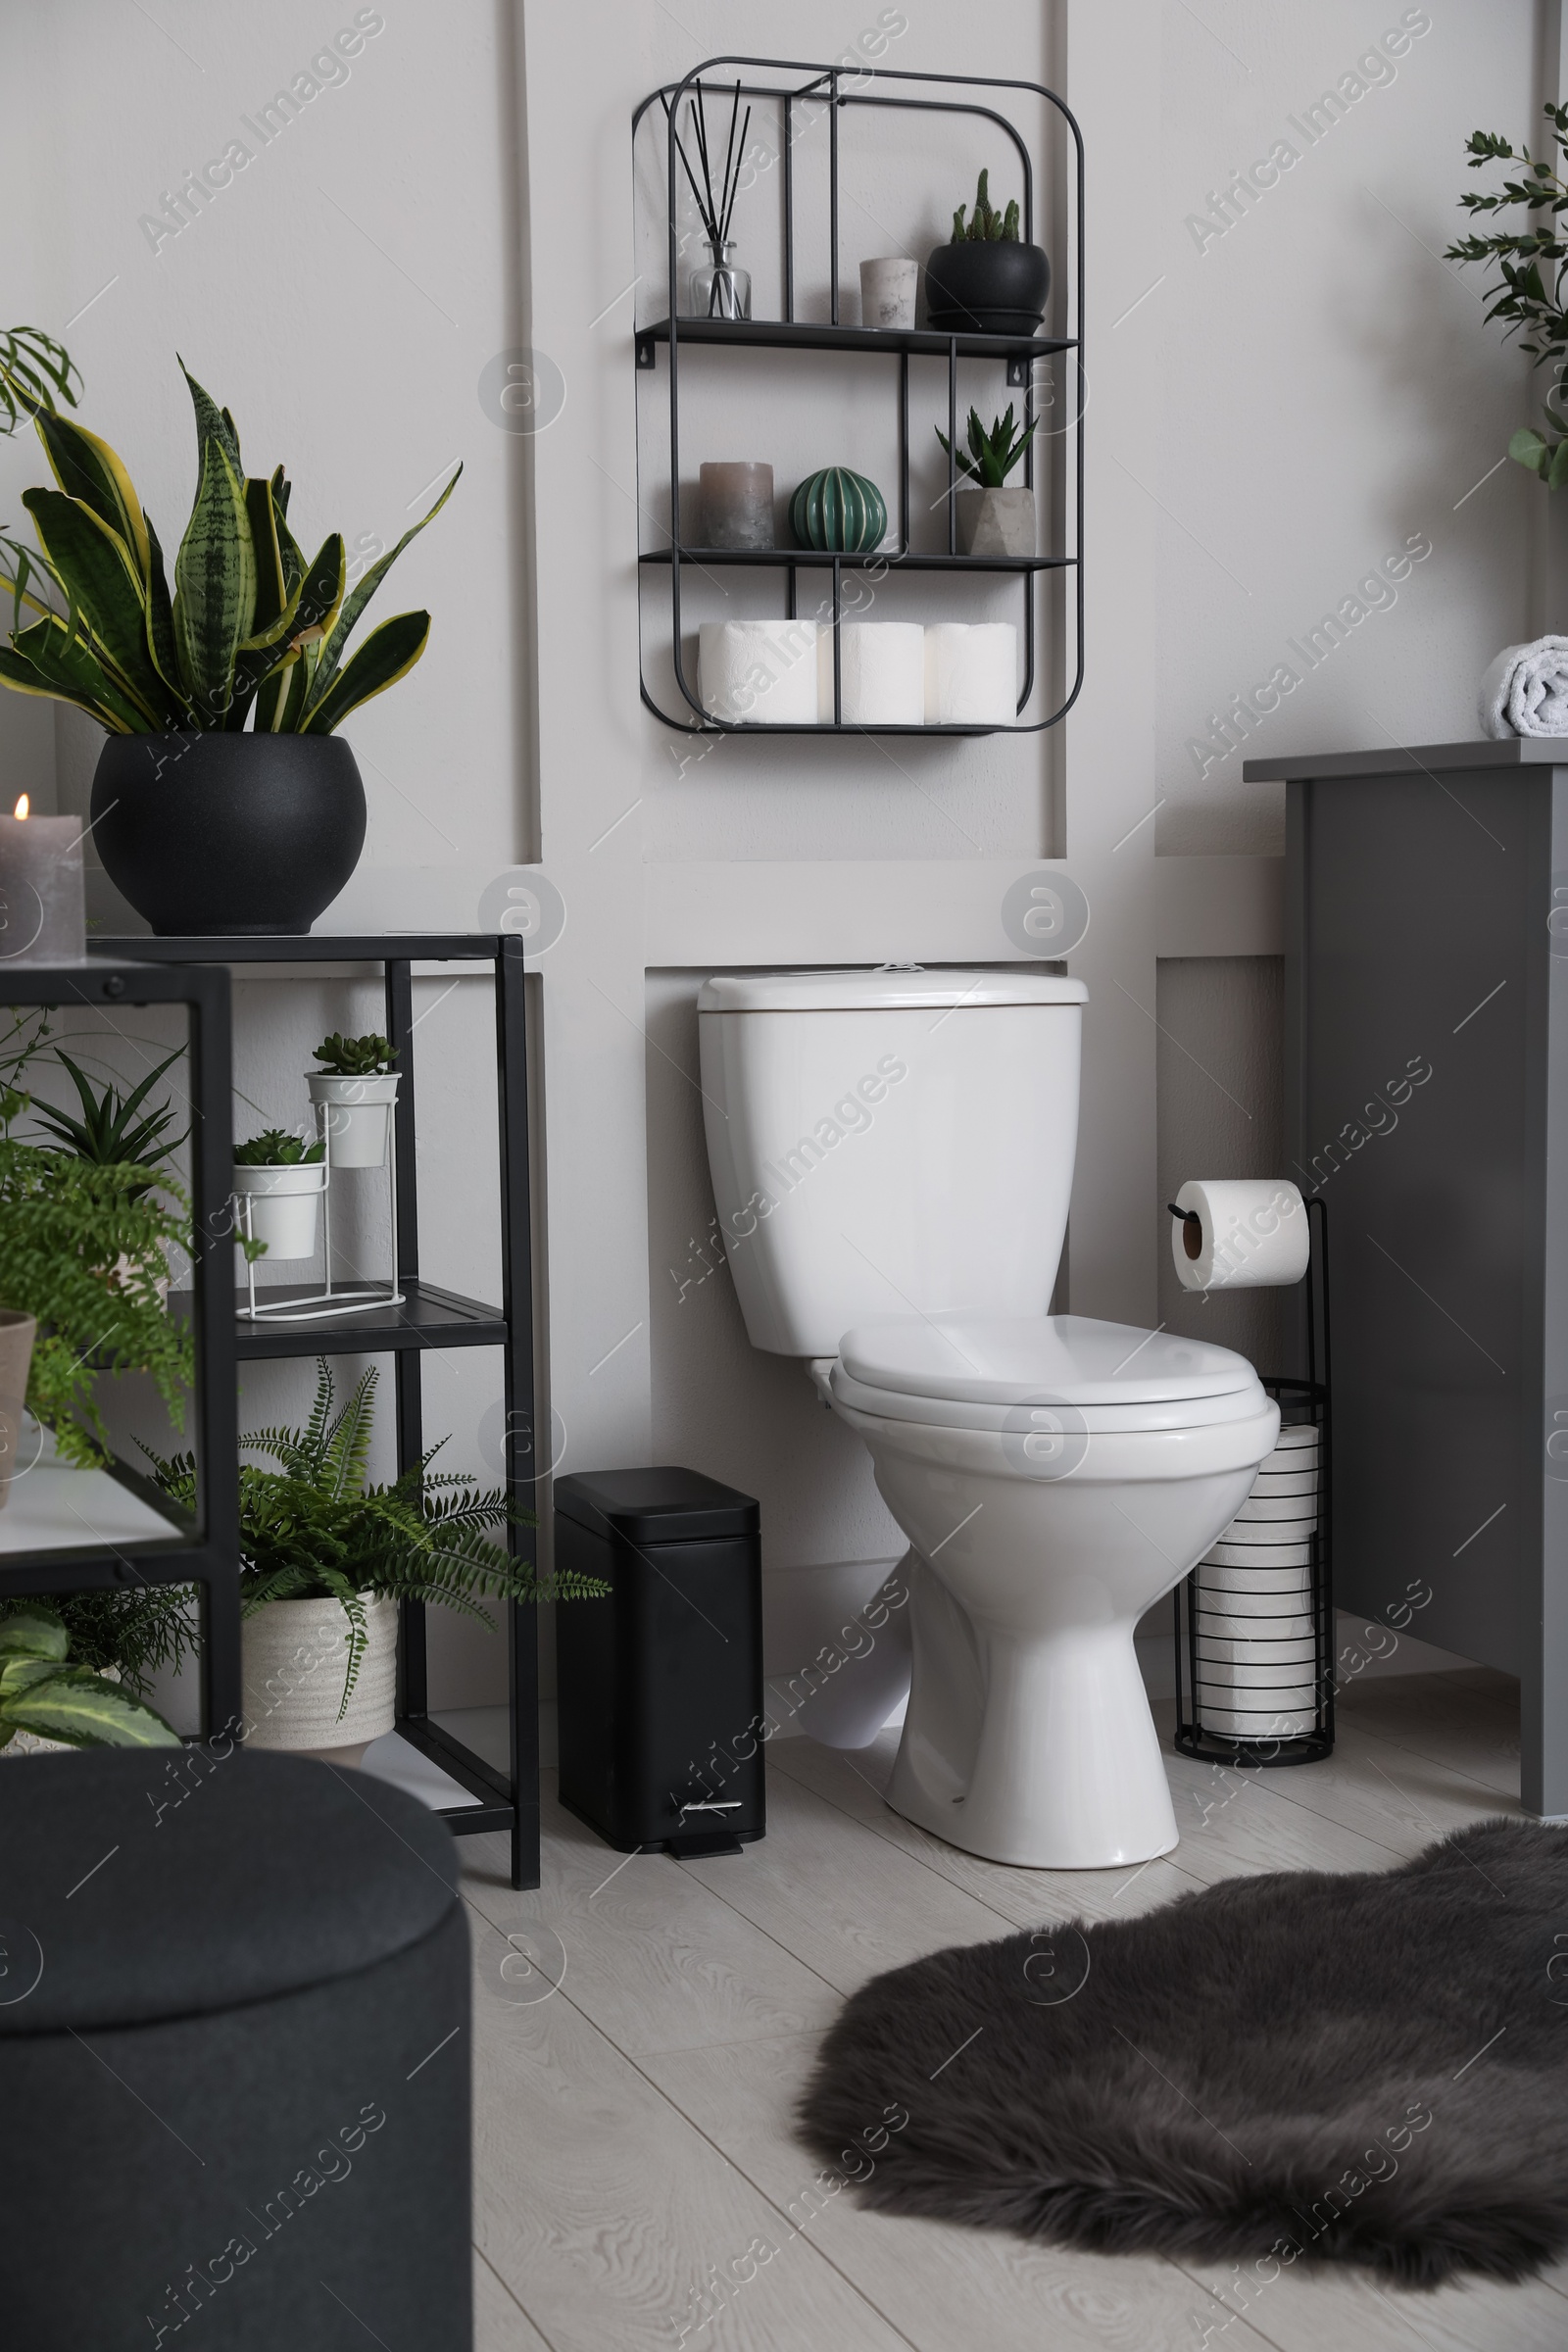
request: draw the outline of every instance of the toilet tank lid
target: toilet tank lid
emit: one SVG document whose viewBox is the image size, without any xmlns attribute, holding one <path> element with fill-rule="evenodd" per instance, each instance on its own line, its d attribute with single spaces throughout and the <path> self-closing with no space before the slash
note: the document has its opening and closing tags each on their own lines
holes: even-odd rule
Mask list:
<svg viewBox="0 0 1568 2352">
<path fill-rule="evenodd" d="M 701 1012 L 799 1011 L 1083 1004 L 1089 994 L 1083 981 L 1030 967 L 1007 970 L 944 969 L 903 966 L 781 973 L 748 972 L 714 975 L 703 986 L 698 1000 Z"/>
<path fill-rule="evenodd" d="M 858 1326 L 843 1336 L 839 1358 L 848 1374 L 870 1389 L 956 1401 L 1009 1405 L 1063 1400 L 1081 1404 L 1154 1403 L 1237 1393 L 1258 1383 L 1252 1364 L 1234 1351 L 1194 1340 L 1083 1317 L 988 1317 L 947 1314 L 887 1318 Z"/>
</svg>

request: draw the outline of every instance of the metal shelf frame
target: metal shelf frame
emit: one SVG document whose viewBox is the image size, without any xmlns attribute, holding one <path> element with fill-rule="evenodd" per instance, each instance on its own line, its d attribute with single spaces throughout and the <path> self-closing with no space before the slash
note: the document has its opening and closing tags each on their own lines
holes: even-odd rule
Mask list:
<svg viewBox="0 0 1568 2352">
<path fill-rule="evenodd" d="M 393 1270 L 406 1300 L 383 1313 L 234 1327 L 240 1302 L 226 1259 L 220 1267 L 232 1429 L 235 1360 L 391 1352 L 394 1360 L 397 1464 L 401 1473 L 424 1451 L 420 1354 L 431 1347 L 495 1346 L 503 1355 L 505 1486 L 518 1509 L 533 1507 L 536 1483 L 533 1287 L 523 940 L 510 935 L 465 933 L 190 937 L 91 941 L 93 956 L 138 955 L 196 978 L 204 965 L 380 964 L 384 971 L 386 1033 L 401 1072 L 392 1129 L 398 1180 Z M 419 1279 L 412 967 L 424 962 L 489 962 L 494 968 L 499 1102 L 501 1303 L 491 1306 L 441 1290 Z M 509 1768 L 506 1774 L 430 1718 L 425 1608 L 417 1602 L 401 1603 L 396 1728 L 405 1740 L 446 1772 L 478 1802 L 441 1812 L 454 1835 L 509 1831 L 514 1887 L 539 1885 L 538 1647 L 535 1604 L 507 1602 L 505 1627 L 509 1681 Z M 231 1135 L 226 1038 L 219 1151 L 221 1196 L 226 1200 Z M 514 1557 L 537 1564 L 537 1529 L 514 1526 L 507 1537 Z M 231 1253 L 233 1237 L 225 1224 L 221 1249 Z M 218 972 L 226 998 L 229 975 Z"/>
<path fill-rule="evenodd" d="M 77 1545 L 0 1555 L 0 1598 L 145 1586 L 196 1585 L 200 1599 L 202 1739 L 237 1738 L 242 1720 L 241 1632 L 237 1527 L 238 1497 L 234 1321 L 230 1310 L 232 1236 L 228 1212 L 231 1148 L 230 986 L 226 971 L 203 967 L 175 971 L 145 957 L 146 941 L 106 941 L 88 962 L 56 965 L 0 963 L 0 1005 L 86 1011 L 101 1018 L 139 1006 L 183 1005 L 187 1012 L 187 1060 L 191 1112 L 192 1296 L 196 1375 L 192 1405 L 198 1505 L 183 1538 L 177 1533 L 184 1514 L 131 1465 L 116 1460 L 104 1465 L 120 1483 L 171 1522 L 171 1540 Z"/>
<path fill-rule="evenodd" d="M 640 681 L 642 703 L 664 724 L 685 733 L 946 735 L 1040 732 L 1060 722 L 1077 699 L 1084 677 L 1084 369 L 1085 164 L 1081 130 L 1066 102 L 1045 85 L 1021 80 L 856 68 L 854 82 L 935 85 L 956 91 L 1028 93 L 1053 107 L 1071 137 L 1075 213 L 1068 337 L 1019 337 L 848 326 L 840 321 L 839 149 L 841 117 L 852 107 L 974 116 L 994 123 L 1010 138 L 1022 171 L 1022 239 L 1033 242 L 1035 170 L 1028 143 L 1007 116 L 978 97 L 922 97 L 890 88 L 871 93 L 844 88 L 839 67 L 735 55 L 712 57 L 643 100 L 632 117 L 633 138 L 648 110 L 663 97 L 670 111 L 666 133 L 669 317 L 633 333 L 638 374 L 657 370 L 659 349 L 668 349 L 670 545 L 639 554 L 641 566 L 667 565 L 670 577 L 671 662 L 684 710 L 671 713 L 653 697 L 644 667 Z M 678 377 L 682 347 L 843 352 L 898 362 L 898 546 L 851 555 L 791 549 L 740 553 L 703 549 L 682 539 Z M 1025 673 L 1014 726 L 863 726 L 843 716 L 841 627 L 844 616 L 844 576 L 874 568 L 1016 574 L 1022 584 Z M 808 77 L 803 81 L 741 81 L 741 96 L 778 100 L 782 112 L 783 319 L 682 318 L 679 312 L 676 125 L 682 101 L 700 80 L 721 70 Z M 1003 361 L 1009 386 L 1023 390 L 1023 425 L 1036 421 L 1033 368 L 1038 358 L 1074 353 L 1076 383 L 1071 424 L 1071 547 L 1045 559 L 977 558 L 960 555 L 956 544 L 959 362 Z M 687 674 L 682 636 L 682 566 L 711 569 L 733 564 L 786 572 L 786 618 L 796 618 L 800 571 L 820 568 L 831 571 L 833 718 L 776 724 L 717 718 L 707 710 Z M 824 99 L 829 111 L 829 320 L 797 320 L 793 126 L 795 106 Z M 909 361 L 922 356 L 946 360 L 948 382 L 948 550 L 927 556 L 909 549 Z M 1065 698 L 1046 718 L 1024 718 L 1036 689 L 1036 574 L 1066 570 L 1073 574 L 1074 668 Z M 1035 441 L 1024 451 L 1024 484 L 1034 486 Z M 639 479 L 638 514 L 649 511 Z"/>
</svg>

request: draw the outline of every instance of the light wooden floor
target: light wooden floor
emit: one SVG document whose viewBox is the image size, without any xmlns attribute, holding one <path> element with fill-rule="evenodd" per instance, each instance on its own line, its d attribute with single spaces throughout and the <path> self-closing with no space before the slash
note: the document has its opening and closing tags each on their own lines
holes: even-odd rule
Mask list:
<svg viewBox="0 0 1568 2352">
<path fill-rule="evenodd" d="M 1458 1824 L 1518 1809 L 1517 1687 L 1478 1669 L 1368 1681 L 1344 1694 L 1338 1751 L 1329 1763 L 1247 1779 L 1169 1757 L 1182 1841 L 1173 1856 L 1133 1873 L 1049 1874 L 989 1865 L 948 1847 L 890 1813 L 880 1799 L 894 1739 L 850 1759 L 798 1740 L 771 1746 L 768 1836 L 742 1855 L 679 1864 L 663 1856 L 616 1857 L 550 1800 L 542 1889 L 522 1896 L 507 1887 L 499 1838 L 462 1841 L 475 1942 L 476 2256 L 479 2352 L 673 2352 L 713 2273 L 727 2274 L 757 2238 L 779 2252 L 684 2337 L 690 2352 L 1561 2352 L 1568 2343 L 1568 2265 L 1551 2281 L 1395 2295 L 1354 2275 L 1314 2278 L 1295 2272 L 1241 2292 L 1222 2266 L 1045 2251 L 1010 2238 L 858 2212 L 848 2189 L 799 2229 L 816 2162 L 791 2138 L 789 2114 L 818 2040 L 845 1996 L 872 1974 L 937 1948 L 1070 1916 L 1122 1917 L 1227 1875 L 1281 1868 L 1386 1869 Z M 509 1932 L 540 1964 L 507 1957 Z"/>
</svg>

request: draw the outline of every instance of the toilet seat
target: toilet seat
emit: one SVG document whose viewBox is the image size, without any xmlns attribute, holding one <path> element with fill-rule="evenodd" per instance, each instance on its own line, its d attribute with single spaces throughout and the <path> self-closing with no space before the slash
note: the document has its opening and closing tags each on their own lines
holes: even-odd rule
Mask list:
<svg viewBox="0 0 1568 2352">
<path fill-rule="evenodd" d="M 1207 1428 L 1252 1420 L 1266 1403 L 1252 1366 L 1237 1353 L 1211 1345 L 1091 1318 L 1071 1316 L 1004 1318 L 942 1314 L 892 1318 L 846 1333 L 829 1380 L 835 1402 L 883 1421 L 1000 1433 L 1029 1432 L 1035 1411 L 1061 1409 L 1070 1427 L 1086 1433 L 1122 1436 Z"/>
</svg>

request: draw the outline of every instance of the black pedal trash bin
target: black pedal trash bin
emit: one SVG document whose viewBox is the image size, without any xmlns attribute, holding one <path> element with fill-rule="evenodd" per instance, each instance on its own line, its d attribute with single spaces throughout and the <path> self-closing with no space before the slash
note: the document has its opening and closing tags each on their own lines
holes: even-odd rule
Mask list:
<svg viewBox="0 0 1568 2352">
<path fill-rule="evenodd" d="M 557 1567 L 600 1578 L 612 1588 L 608 1597 L 559 1612 L 557 1633 L 561 1801 L 618 1851 L 666 1849 L 676 1855 L 733 1852 L 765 1833 L 759 1503 L 693 1470 L 668 1466 L 570 1475 L 555 1482 Z"/>
</svg>

